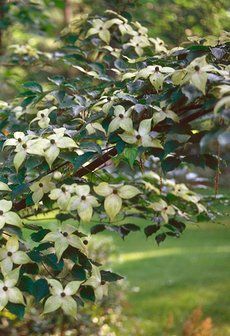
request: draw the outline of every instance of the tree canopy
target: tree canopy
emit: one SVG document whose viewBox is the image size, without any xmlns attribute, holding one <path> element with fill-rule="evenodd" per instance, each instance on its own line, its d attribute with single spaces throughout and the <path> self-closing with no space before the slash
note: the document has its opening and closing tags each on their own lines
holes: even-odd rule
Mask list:
<svg viewBox="0 0 230 336">
<path fill-rule="evenodd" d="M 216 186 L 220 167 L 219 139 L 228 136 L 228 110 L 230 103 L 229 72 L 229 33 L 223 31 L 220 36 L 192 37 L 183 46 L 169 49 L 162 39 L 148 36 L 148 29 L 127 15 L 123 16 L 109 9 L 101 16 L 83 15 L 74 20 L 61 32 L 59 49 L 49 53 L 16 45 L 7 57 L 15 64 L 40 64 L 46 66 L 67 69 L 64 74 L 49 76 L 46 82 L 30 81 L 25 82 L 19 96 L 11 102 L 1 101 L 0 108 L 1 147 L 0 210 L 1 250 L 0 309 L 5 308 L 22 318 L 26 307 L 41 305 L 44 315 L 60 308 L 67 314 L 76 317 L 77 307 L 83 305 L 85 300 L 100 300 L 107 292 L 108 283 L 122 279 L 120 275 L 107 270 L 90 257 L 87 247 L 94 235 L 105 230 L 117 233 L 124 239 L 129 233 L 142 230 L 147 237 L 154 236 L 158 245 L 168 237 L 179 237 L 186 227 L 188 221 L 198 221 L 213 215 L 208 198 L 203 198 L 184 184 L 169 178 L 167 174 L 180 166 L 193 166 L 208 167 L 216 171 Z M 47 229 L 31 222 L 31 216 L 50 212 L 57 217 Z M 87 222 L 90 227 L 90 233 L 84 228 Z M 75 70 L 69 75 L 68 68 Z"/>
</svg>

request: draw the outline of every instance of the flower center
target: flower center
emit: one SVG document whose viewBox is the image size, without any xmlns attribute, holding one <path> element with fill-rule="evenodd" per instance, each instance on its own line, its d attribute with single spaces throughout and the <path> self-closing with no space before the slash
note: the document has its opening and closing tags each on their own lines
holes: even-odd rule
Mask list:
<svg viewBox="0 0 230 336">
<path fill-rule="evenodd" d="M 113 194 L 117 194 L 118 192 L 115 188 L 113 191 Z"/>
<path fill-rule="evenodd" d="M 61 191 L 64 192 L 66 192 L 66 188 L 65 187 L 61 187 Z"/>
<path fill-rule="evenodd" d="M 122 120 L 124 117 L 124 115 L 123 114 L 119 114 L 119 116 Z"/>
<path fill-rule="evenodd" d="M 81 196 L 81 200 L 84 200 L 82 201 L 86 200 L 86 196 L 82 195 L 84 196 Z"/>
<path fill-rule="evenodd" d="M 103 27 L 100 27 L 99 29 L 100 31 L 103 30 Z"/>
<path fill-rule="evenodd" d="M 21 143 L 22 141 L 22 139 L 20 138 L 18 138 L 18 142 Z"/>
<path fill-rule="evenodd" d="M 55 144 L 55 140 L 53 139 L 51 139 L 50 142 L 52 145 Z"/>
<path fill-rule="evenodd" d="M 101 282 L 102 287 L 104 285 L 105 285 L 106 282 L 103 280 Z"/>
<path fill-rule="evenodd" d="M 141 138 L 142 137 L 138 134 L 136 137 L 137 140 L 140 140 Z"/>
<path fill-rule="evenodd" d="M 65 297 L 66 295 L 63 291 L 61 294 L 61 297 Z"/>
<path fill-rule="evenodd" d="M 26 146 L 28 145 L 24 144 L 23 143 L 22 148 L 26 149 L 28 147 Z"/>
<path fill-rule="evenodd" d="M 155 72 L 159 72 L 159 70 L 160 70 L 158 66 L 155 67 Z"/>
<path fill-rule="evenodd" d="M 42 113 L 41 116 L 43 118 L 46 116 Z"/>
<path fill-rule="evenodd" d="M 11 257 L 12 256 L 12 252 L 9 251 L 7 254 L 7 256 Z"/>
<path fill-rule="evenodd" d="M 0 216 L 4 215 L 3 214 L 3 211 L 1 209 L 0 211 Z"/>
<path fill-rule="evenodd" d="M 62 233 L 64 237 L 67 237 L 68 235 L 68 233 L 66 232 L 64 232 Z"/>
<path fill-rule="evenodd" d="M 166 207 L 162 210 L 166 211 L 168 208 L 169 207 Z"/>
<path fill-rule="evenodd" d="M 42 188 L 43 187 L 43 183 L 39 183 L 39 187 Z"/>
<path fill-rule="evenodd" d="M 139 47 L 139 44 L 136 44 L 136 47 Z"/>
<path fill-rule="evenodd" d="M 84 245 L 87 245 L 88 243 L 87 239 L 86 241 L 85 239 L 83 242 Z"/>
<path fill-rule="evenodd" d="M 5 285 L 3 288 L 4 291 L 7 291 L 8 289 L 7 285 L 6 287 Z"/>
<path fill-rule="evenodd" d="M 197 73 L 200 69 L 200 68 L 197 64 L 194 68 L 196 72 L 197 70 Z"/>
</svg>

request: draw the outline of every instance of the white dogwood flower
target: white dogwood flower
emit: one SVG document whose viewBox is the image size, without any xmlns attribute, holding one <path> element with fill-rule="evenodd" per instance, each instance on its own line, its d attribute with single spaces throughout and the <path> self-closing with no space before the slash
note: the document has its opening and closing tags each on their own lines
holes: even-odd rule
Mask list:
<svg viewBox="0 0 230 336">
<path fill-rule="evenodd" d="M 11 191 L 11 190 L 7 184 L 1 181 L 0 182 L 0 191 Z"/>
<path fill-rule="evenodd" d="M 66 221 L 59 227 L 50 232 L 44 237 L 42 241 L 45 242 L 54 242 L 54 248 L 58 259 L 59 261 L 61 257 L 64 252 L 68 247 L 69 246 L 71 246 L 78 249 L 83 252 L 87 251 L 86 250 L 85 246 L 82 241 L 81 238 L 73 233 L 77 231 L 76 227 L 75 227 L 71 225 Z"/>
<path fill-rule="evenodd" d="M 77 195 L 72 197 L 70 201 L 70 210 L 77 210 L 78 214 L 82 221 L 87 222 L 91 220 L 93 212 L 93 207 L 96 207 L 100 205 L 97 201 L 96 197 L 90 195 L 90 187 L 87 185 L 77 185 L 75 188 L 75 192 Z"/>
<path fill-rule="evenodd" d="M 166 47 L 165 42 L 161 39 L 157 37 L 158 38 L 149 38 L 150 41 L 154 44 L 155 48 L 155 52 L 158 53 L 167 53 L 168 51 Z"/>
<path fill-rule="evenodd" d="M 177 70 L 173 73 L 172 78 L 174 84 L 177 85 L 182 85 L 188 82 L 192 84 L 199 90 L 204 94 L 205 94 L 206 90 L 206 85 L 208 78 L 208 73 L 211 72 L 218 72 L 218 69 L 216 68 L 212 65 L 207 63 L 206 60 L 206 56 L 202 56 L 202 57 L 195 58 L 185 69 Z"/>
<path fill-rule="evenodd" d="M 168 223 L 168 216 L 173 215 L 176 213 L 176 212 L 173 206 L 169 205 L 162 199 L 160 201 L 152 203 L 149 206 L 149 208 L 151 208 L 157 212 L 160 212 L 160 214 L 166 223 Z"/>
<path fill-rule="evenodd" d="M 99 195 L 105 197 L 104 206 L 106 212 L 112 221 L 113 220 L 117 214 L 118 214 L 122 207 L 122 199 L 130 199 L 134 197 L 139 194 L 140 194 L 140 192 L 136 187 L 129 185 L 124 185 L 114 184 L 116 185 L 111 184 L 111 185 L 106 182 L 101 182 L 99 185 L 94 187 L 94 191 Z"/>
<path fill-rule="evenodd" d="M 56 200 L 58 205 L 60 209 L 65 210 L 68 208 L 71 197 L 71 193 L 73 192 L 73 188 L 72 185 L 62 185 L 61 188 L 58 188 L 52 189 L 49 195 L 49 198 L 52 200 Z"/>
<path fill-rule="evenodd" d="M 22 222 L 19 216 L 14 212 L 10 211 L 12 207 L 12 202 L 10 201 L 4 200 L 0 200 L 0 229 L 2 229 L 6 223 L 7 224 L 8 224 L 20 227 L 22 224 Z"/>
<path fill-rule="evenodd" d="M 100 19 L 96 19 L 92 20 L 92 25 L 93 27 L 89 29 L 87 33 L 86 38 L 93 35 L 98 35 L 100 39 L 104 41 L 107 44 L 109 44 L 111 36 L 109 29 L 112 25 L 116 23 L 120 23 L 121 20 L 117 19 L 112 19 L 107 21 L 103 21 Z"/>
<path fill-rule="evenodd" d="M 162 89 L 163 88 L 163 84 L 166 78 L 170 75 L 175 71 L 173 68 L 169 67 L 163 67 L 159 65 L 153 65 L 149 66 L 145 67 L 147 68 L 142 69 L 139 71 L 138 72 L 135 79 L 142 78 L 147 79 L 148 77 L 151 83 L 157 91 Z"/>
<path fill-rule="evenodd" d="M 63 127 L 64 128 L 58 128 L 54 129 L 54 134 L 51 135 L 47 137 L 48 143 L 45 152 L 45 158 L 51 169 L 52 164 L 58 156 L 60 152 L 60 149 L 69 149 L 76 148 L 77 146 L 75 142 L 71 137 L 65 136 L 65 131 L 67 130 Z"/>
<path fill-rule="evenodd" d="M 35 204 L 36 204 L 43 198 L 44 194 L 48 193 L 49 192 L 53 189 L 55 188 L 55 184 L 52 182 L 51 181 L 51 175 L 50 177 L 49 175 L 42 178 L 38 181 L 34 183 L 30 186 L 30 190 L 33 191 L 32 198 Z"/>
<path fill-rule="evenodd" d="M 119 134 L 119 135 L 123 141 L 128 143 L 131 144 L 135 144 L 139 146 L 147 147 L 151 147 L 162 148 L 162 146 L 159 140 L 158 139 L 154 139 L 150 133 L 151 133 L 151 129 L 152 119 L 145 119 L 140 122 L 140 123 L 138 131 L 134 130 L 131 132 L 126 132 L 122 134 Z"/>
<path fill-rule="evenodd" d="M 74 300 L 72 296 L 76 294 L 81 284 L 81 282 L 77 281 L 72 281 L 68 283 L 64 289 L 62 285 L 59 281 L 54 279 L 49 279 L 48 282 L 50 287 L 50 291 L 52 295 L 47 299 L 44 306 L 44 310 L 43 314 L 51 313 L 51 312 L 55 311 L 60 308 L 64 311 L 64 313 L 73 317 L 74 318 L 76 318 L 77 312 L 77 304 L 75 300 Z"/>
<path fill-rule="evenodd" d="M 174 112 L 168 107 L 163 107 L 165 106 L 160 107 L 156 106 L 153 106 L 154 111 L 152 119 L 153 119 L 154 123 L 155 124 L 156 124 L 163 120 L 167 118 L 171 119 L 175 122 L 179 122 L 179 118 L 177 114 Z"/>
<path fill-rule="evenodd" d="M 114 113 L 115 117 L 111 122 L 109 125 L 108 132 L 109 133 L 113 132 L 118 129 L 121 128 L 126 131 L 129 132 L 133 130 L 133 123 L 131 117 L 130 119 L 132 109 L 131 108 L 126 111 L 124 107 L 120 105 L 118 105 L 114 107 Z"/>
<path fill-rule="evenodd" d="M 27 154 L 31 154 L 35 155 L 44 156 L 44 149 L 47 144 L 46 140 L 41 138 L 38 138 L 34 135 L 28 134 L 30 135 L 26 135 L 22 132 L 15 132 L 14 134 L 14 138 L 7 139 L 4 144 L 4 148 L 6 146 L 13 146 L 15 147 L 14 152 L 16 152 L 16 154 L 14 158 L 14 165 L 16 170 L 18 171 L 18 170 L 26 158 Z"/>
<path fill-rule="evenodd" d="M 85 282 L 84 281 L 84 285 L 93 287 L 94 289 L 95 296 L 97 300 L 100 300 L 104 297 L 102 296 L 108 295 L 108 286 L 106 282 L 104 281 L 102 281 L 100 271 L 98 267 L 94 265 L 92 265 L 91 277 Z"/>
<path fill-rule="evenodd" d="M 30 258 L 28 256 L 25 252 L 21 251 L 19 251 L 19 242 L 17 238 L 18 237 L 10 237 L 4 247 L 0 248 L 0 263 L 1 269 L 3 273 L 7 273 L 13 269 L 13 264 L 21 265 L 24 264 L 31 262 Z"/>
<path fill-rule="evenodd" d="M 129 46 L 133 47 L 138 56 L 142 56 L 143 54 L 143 50 L 144 48 L 149 46 L 150 44 L 148 38 L 144 36 L 140 36 L 136 35 L 131 39 L 129 43 L 125 44 L 125 46 Z"/>
<path fill-rule="evenodd" d="M 38 125 L 42 128 L 47 128 L 49 126 L 50 120 L 49 115 L 52 111 L 56 109 L 56 108 L 54 105 L 53 107 L 45 109 L 42 110 L 37 113 L 37 117 L 36 117 L 30 122 L 32 123 L 36 121 L 38 121 Z"/>
<path fill-rule="evenodd" d="M 19 277 L 19 269 L 21 268 L 17 268 L 12 271 L 6 274 L 3 280 L 0 280 L 0 312 L 4 309 L 8 302 L 19 304 L 24 304 L 24 299 L 22 294 L 20 290 L 16 287 L 15 287 L 18 281 Z"/>
</svg>

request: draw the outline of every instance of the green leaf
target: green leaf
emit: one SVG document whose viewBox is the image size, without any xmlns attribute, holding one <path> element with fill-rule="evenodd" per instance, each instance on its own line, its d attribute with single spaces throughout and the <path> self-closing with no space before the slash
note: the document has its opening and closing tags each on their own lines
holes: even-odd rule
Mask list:
<svg viewBox="0 0 230 336">
<path fill-rule="evenodd" d="M 152 234 L 157 232 L 160 228 L 160 226 L 158 225 L 150 225 L 146 227 L 145 226 L 144 232 L 147 238 L 152 235 Z"/>
<path fill-rule="evenodd" d="M 80 291 L 80 295 L 82 299 L 88 300 L 94 302 L 95 300 L 95 296 L 93 288 L 89 286 L 83 286 Z"/>
<path fill-rule="evenodd" d="M 91 234 L 96 234 L 105 230 L 106 228 L 107 227 L 103 224 L 99 224 L 97 225 L 96 225 L 92 227 L 91 228 L 90 230 Z"/>
<path fill-rule="evenodd" d="M 174 157 L 170 157 L 172 156 L 168 157 L 161 162 L 162 169 L 164 173 L 166 173 L 173 170 L 178 167 L 181 161 L 178 158 Z"/>
<path fill-rule="evenodd" d="M 78 155 L 74 153 L 61 153 L 60 156 L 61 157 L 66 160 L 70 162 L 74 165 L 74 167 L 76 170 L 80 168 L 84 164 L 90 160 L 95 154 L 95 152 L 90 152 L 92 151 L 88 152 L 87 152 L 81 155 Z"/>
<path fill-rule="evenodd" d="M 33 233 L 31 235 L 31 239 L 36 242 L 40 242 L 45 236 L 45 235 L 50 231 L 46 229 L 42 229 L 38 231 L 39 232 Z"/>
<path fill-rule="evenodd" d="M 42 86 L 38 83 L 34 81 L 29 81 L 31 82 L 27 82 L 23 84 L 23 87 L 30 90 L 31 91 L 36 93 L 39 92 L 37 93 L 42 93 L 43 91 Z"/>
<path fill-rule="evenodd" d="M 126 147 L 124 151 L 124 157 L 128 160 L 129 164 L 131 167 L 132 169 L 133 167 L 133 166 L 138 154 L 138 148 L 136 147 Z"/>
<path fill-rule="evenodd" d="M 11 303 L 9 302 L 6 307 L 7 310 L 11 313 L 15 315 L 21 320 L 23 319 L 25 313 L 25 309 L 24 305 L 20 304 Z"/>
<path fill-rule="evenodd" d="M 78 265 L 74 265 L 74 266 L 71 271 L 71 273 L 73 276 L 75 280 L 82 281 L 86 280 L 86 272 L 84 268 L 82 266 Z"/>
<path fill-rule="evenodd" d="M 22 276 L 20 280 L 19 288 L 21 291 L 26 292 L 32 295 L 33 295 L 34 287 L 34 283 L 32 279 L 30 277 L 26 276 Z"/>
<path fill-rule="evenodd" d="M 155 239 L 158 245 L 165 240 L 166 236 L 166 234 L 164 233 L 162 233 L 158 235 L 155 237 Z"/>
<path fill-rule="evenodd" d="M 101 275 L 101 279 L 104 281 L 112 282 L 117 281 L 125 278 L 120 275 L 109 271 L 102 270 L 100 271 Z"/>
<path fill-rule="evenodd" d="M 47 296 L 49 293 L 49 287 L 48 282 L 44 279 L 39 279 L 35 282 L 34 283 L 34 287 L 33 296 L 34 296 L 37 303 Z"/>
</svg>

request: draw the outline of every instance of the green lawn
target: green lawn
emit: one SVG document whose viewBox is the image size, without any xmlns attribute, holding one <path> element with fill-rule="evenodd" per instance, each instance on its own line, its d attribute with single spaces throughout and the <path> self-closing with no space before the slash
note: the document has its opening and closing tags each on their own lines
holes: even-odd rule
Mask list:
<svg viewBox="0 0 230 336">
<path fill-rule="evenodd" d="M 136 322 L 132 317 L 136 317 L 141 328 L 132 335 L 156 336 L 164 335 L 177 336 L 182 335 L 182 327 L 184 322 L 195 308 L 201 307 L 205 317 L 211 317 L 215 328 L 215 335 L 220 336 L 230 335 L 229 313 L 230 301 L 230 275 L 229 260 L 230 248 L 229 244 L 230 230 L 226 226 L 211 223 L 198 226 L 190 226 L 180 239 L 168 238 L 159 248 L 150 238 L 147 242 L 142 233 L 132 233 L 125 242 L 114 236 L 115 244 L 117 248 L 117 255 L 113 257 L 112 264 L 113 269 L 126 277 L 129 282 L 127 314 L 131 317 L 128 323 L 132 324 Z"/>
</svg>

